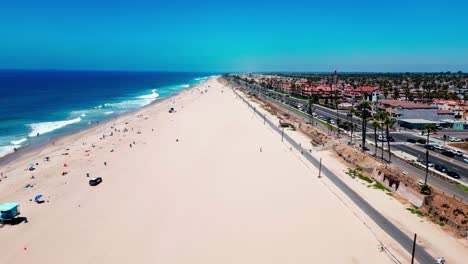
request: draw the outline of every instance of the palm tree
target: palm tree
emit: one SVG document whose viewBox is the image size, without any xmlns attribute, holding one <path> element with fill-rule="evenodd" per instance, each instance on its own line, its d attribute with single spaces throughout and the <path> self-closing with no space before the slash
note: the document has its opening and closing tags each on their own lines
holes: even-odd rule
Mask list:
<svg viewBox="0 0 468 264">
<path fill-rule="evenodd" d="M 327 117 L 328 131 L 329 136 L 331 133 L 331 127 L 332 129 L 331 124 L 331 118 L 329 117 Z"/>
<path fill-rule="evenodd" d="M 375 154 L 373 155 L 377 156 L 378 147 L 377 138 L 377 129 L 381 127 L 380 121 L 375 117 L 373 118 L 375 119 L 373 119 L 371 124 L 374 130 L 375 149 Z"/>
<path fill-rule="evenodd" d="M 350 123 L 351 127 L 350 125 L 351 132 L 350 130 L 351 134 L 351 144 L 353 144 L 353 139 L 354 125 L 355 127 L 353 120 L 353 113 L 355 113 L 355 111 L 353 107 L 350 111 Z"/>
<path fill-rule="evenodd" d="M 313 123 L 313 115 L 314 109 L 313 107 L 314 103 L 314 99 L 313 98 L 309 98 L 308 103 L 308 109 L 310 120 L 311 126 Z"/>
<path fill-rule="evenodd" d="M 371 107 L 369 101 L 365 100 L 362 100 L 360 103 L 359 108 L 361 112 L 362 124 L 362 143 L 361 147 L 363 152 L 365 151 L 366 135 L 367 129 L 367 119 L 369 118 L 370 112 Z"/>
<path fill-rule="evenodd" d="M 337 129 L 337 138 L 339 138 L 339 126 L 340 122 L 339 115 L 339 108 L 338 108 L 340 100 L 338 99 L 336 99 L 335 102 L 336 109 L 336 113 Z"/>
<path fill-rule="evenodd" d="M 382 147 L 381 159 L 384 160 L 384 138 L 383 134 L 384 130 L 384 123 L 387 118 L 388 114 L 386 111 L 385 111 L 382 110 L 377 113 L 376 118 L 381 122 L 380 126 L 381 132 L 381 149 Z"/>
<path fill-rule="evenodd" d="M 391 158 L 390 139 L 389 141 L 390 136 L 389 132 L 389 128 L 393 126 L 393 122 L 390 116 L 388 114 L 387 117 L 385 120 L 384 124 L 386 128 L 386 134 L 388 150 L 388 157 L 389 157 L 388 161 L 391 162 Z"/>
<path fill-rule="evenodd" d="M 429 139 L 430 133 L 436 131 L 436 127 L 432 124 L 426 124 L 423 131 L 425 130 L 427 133 L 427 137 L 426 144 L 429 145 Z M 427 181 L 429 169 L 429 149 L 430 148 L 426 147 L 426 168 L 424 185 L 427 185 Z"/>
</svg>

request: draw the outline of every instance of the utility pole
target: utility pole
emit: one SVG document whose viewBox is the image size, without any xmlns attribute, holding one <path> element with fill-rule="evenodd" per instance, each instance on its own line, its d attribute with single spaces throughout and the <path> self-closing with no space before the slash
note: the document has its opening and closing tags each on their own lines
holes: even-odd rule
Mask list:
<svg viewBox="0 0 468 264">
<path fill-rule="evenodd" d="M 415 232 L 414 236 L 413 247 L 412 251 L 412 255 L 411 264 L 414 264 L 414 258 L 415 254 L 416 242 L 417 235 Z"/>
</svg>

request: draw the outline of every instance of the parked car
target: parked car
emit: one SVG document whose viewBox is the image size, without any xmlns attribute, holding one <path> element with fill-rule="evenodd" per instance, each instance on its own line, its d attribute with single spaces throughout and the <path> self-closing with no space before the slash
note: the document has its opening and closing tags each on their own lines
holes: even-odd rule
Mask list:
<svg viewBox="0 0 468 264">
<path fill-rule="evenodd" d="M 460 179 L 461 178 L 459 174 L 458 173 L 453 171 L 449 171 L 448 173 L 447 171 L 447 175 L 451 177 L 456 179 Z"/>
<path fill-rule="evenodd" d="M 100 177 L 95 177 L 97 178 L 93 178 L 89 180 L 89 185 L 91 186 L 95 186 L 99 185 L 102 181 L 102 178 Z"/>
<path fill-rule="evenodd" d="M 427 164 L 428 162 L 428 167 L 433 167 L 434 165 L 432 162 L 428 161 Z M 425 165 L 426 165 L 426 160 L 420 160 L 419 162 Z"/>
<path fill-rule="evenodd" d="M 462 142 L 463 140 L 457 137 L 449 137 L 449 141 L 452 142 Z"/>
<path fill-rule="evenodd" d="M 430 150 L 435 150 L 435 146 L 431 144 L 426 144 L 425 147 L 426 148 Z"/>
<path fill-rule="evenodd" d="M 466 158 L 462 160 L 466 163 L 468 163 L 468 159 Z"/>
<path fill-rule="evenodd" d="M 454 157 L 455 155 L 453 152 L 448 150 L 444 150 L 443 152 L 442 150 L 442 155 L 444 155 L 448 157 Z"/>
<path fill-rule="evenodd" d="M 420 144 L 426 144 L 426 140 L 424 139 L 418 139 L 416 142 Z"/>
<path fill-rule="evenodd" d="M 434 145 L 434 149 L 436 150 L 443 151 L 445 148 L 443 146 L 439 145 Z"/>
<path fill-rule="evenodd" d="M 434 167 L 434 169 L 440 172 L 446 173 L 448 171 L 446 167 L 445 166 L 436 164 Z"/>
<path fill-rule="evenodd" d="M 416 140 L 411 138 L 410 138 L 406 140 L 408 141 L 406 142 L 412 143 L 416 143 Z"/>
<path fill-rule="evenodd" d="M 378 138 L 379 142 L 380 141 L 386 142 L 387 141 L 386 137 L 385 137 L 381 135 L 379 135 Z"/>
<path fill-rule="evenodd" d="M 388 137 L 388 141 L 392 142 L 396 142 L 395 141 L 394 137 L 390 136 Z"/>
</svg>

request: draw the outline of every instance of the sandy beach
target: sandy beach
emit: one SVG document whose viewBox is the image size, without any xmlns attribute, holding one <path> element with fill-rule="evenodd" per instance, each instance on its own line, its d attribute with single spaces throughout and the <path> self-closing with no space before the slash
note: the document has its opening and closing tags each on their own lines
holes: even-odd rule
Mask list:
<svg viewBox="0 0 468 264">
<path fill-rule="evenodd" d="M 262 263 L 393 263 L 387 255 L 379 249 L 379 241 L 346 204 L 317 178 L 318 170 L 305 162 L 249 111 L 229 88 L 212 78 L 203 84 L 183 92 L 175 97 L 85 131 L 61 139 L 43 149 L 22 157 L 0 169 L 6 177 L 0 183 L 0 202 L 19 202 L 22 214 L 29 222 L 0 228 L 1 263 Z M 102 177 L 103 183 L 94 187 L 89 186 L 87 173 L 92 177 Z M 31 201 L 37 194 L 42 194 L 44 203 L 40 204 Z M 37 164 L 34 171 L 27 170 L 30 163 Z M 176 113 L 168 113 L 169 107 L 175 107 Z"/>
</svg>

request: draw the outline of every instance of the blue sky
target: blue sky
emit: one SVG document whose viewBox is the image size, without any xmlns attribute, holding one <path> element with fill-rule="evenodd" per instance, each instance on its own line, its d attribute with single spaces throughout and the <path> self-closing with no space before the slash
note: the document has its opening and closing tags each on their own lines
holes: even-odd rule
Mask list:
<svg viewBox="0 0 468 264">
<path fill-rule="evenodd" d="M 201 0 L 197 1 L 171 0 L 146 1 L 74 0 L 16 0 L 2 2 L 0 10 L 0 68 L 45 69 L 157 70 L 170 71 L 330 71 L 336 68 L 341 71 L 423 71 L 468 70 L 468 1 L 407 0 L 381 1 L 299 1 L 295 0 L 279 1 L 238 0 L 230 2 Z"/>
</svg>

